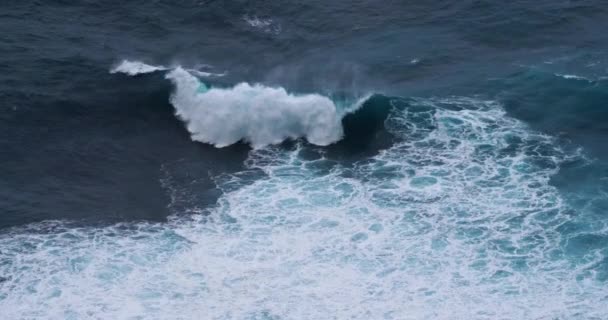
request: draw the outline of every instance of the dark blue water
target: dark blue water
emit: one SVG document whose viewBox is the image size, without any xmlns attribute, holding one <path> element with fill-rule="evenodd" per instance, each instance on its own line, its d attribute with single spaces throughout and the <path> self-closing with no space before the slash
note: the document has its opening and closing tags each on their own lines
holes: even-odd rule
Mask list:
<svg viewBox="0 0 608 320">
<path fill-rule="evenodd" d="M 608 313 L 608 38 L 608 5 L 605 1 L 465 2 L 289 1 L 68 1 L 51 0 L 0 3 L 0 305 L 7 319 L 169 318 L 263 319 L 604 319 Z"/>
</svg>

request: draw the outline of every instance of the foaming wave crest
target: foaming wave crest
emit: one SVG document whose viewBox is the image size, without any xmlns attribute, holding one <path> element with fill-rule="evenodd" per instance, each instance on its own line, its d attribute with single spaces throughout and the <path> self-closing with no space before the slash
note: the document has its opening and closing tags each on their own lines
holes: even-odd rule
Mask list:
<svg viewBox="0 0 608 320">
<path fill-rule="evenodd" d="M 34 318 L 61 319 L 101 318 L 144 319 L 489 319 L 603 319 L 608 312 L 606 283 L 598 277 L 606 257 L 600 251 L 578 250 L 576 259 L 570 256 L 566 247 L 573 236 L 564 230 L 572 213 L 549 181 L 563 163 L 579 156 L 561 151 L 550 137 L 530 131 L 525 125 L 506 116 L 496 103 L 465 98 L 393 100 L 394 109 L 385 124 L 400 141 L 377 156 L 346 167 L 321 155 L 311 161 L 304 143 L 292 149 L 269 147 L 252 150 L 247 161 L 248 171 L 215 177 L 218 187 L 224 191 L 216 206 L 188 217 L 176 216 L 167 224 L 120 225 L 106 228 L 69 228 L 61 224 L 34 225 L 0 235 L 0 308 L 7 319 Z M 188 186 L 172 185 L 169 171 L 164 184 L 173 194 Z M 198 212 L 196 200 L 189 205 Z M 245 183 L 248 176 L 258 177 Z"/>
<path fill-rule="evenodd" d="M 287 139 L 305 138 L 309 142 L 316 145 L 325 146 L 339 141 L 343 136 L 342 119 L 346 114 L 354 112 L 366 101 L 369 96 L 359 99 L 352 105 L 338 105 L 328 97 L 317 94 L 292 94 L 280 87 L 269 87 L 259 84 L 240 83 L 229 88 L 211 87 L 200 81 L 198 77 L 210 77 L 223 75 L 183 68 L 179 66 L 170 68 L 162 66 L 152 66 L 141 62 L 125 60 L 111 70 L 110 73 L 123 73 L 131 76 L 160 71 L 167 71 L 165 77 L 174 83 L 175 89 L 171 96 L 170 101 L 176 110 L 176 115 L 185 122 L 193 140 L 211 144 L 217 147 L 224 147 L 241 141 L 249 143 L 255 148 L 280 143 Z"/>
<path fill-rule="evenodd" d="M 338 109 L 332 100 L 327 97 L 315 94 L 297 95 L 290 94 L 284 89 L 241 83 L 231 88 L 208 88 L 195 77 L 185 70 L 178 67 L 165 76 L 175 84 L 175 91 L 170 99 L 176 110 L 176 115 L 186 123 L 193 140 L 209 143 L 221 148 L 242 141 L 248 142 L 255 148 L 279 143 L 287 139 L 293 139 L 304 137 L 311 143 L 318 145 L 328 145 L 341 139 L 342 135 L 341 117 Z"/>
</svg>

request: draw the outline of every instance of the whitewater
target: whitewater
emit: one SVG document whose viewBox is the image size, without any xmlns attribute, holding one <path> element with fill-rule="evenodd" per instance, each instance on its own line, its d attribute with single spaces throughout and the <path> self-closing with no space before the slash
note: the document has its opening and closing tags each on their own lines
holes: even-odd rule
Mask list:
<svg viewBox="0 0 608 320">
<path fill-rule="evenodd" d="M 346 164 L 333 160 L 321 146 L 338 142 L 343 134 L 340 121 L 345 113 L 330 99 L 319 94 L 293 95 L 283 89 L 243 83 L 227 88 L 211 87 L 183 68 L 138 68 L 133 72 L 164 72 L 175 88 L 170 99 L 179 118 L 184 121 L 194 140 L 222 147 L 242 140 L 252 144 L 243 171 L 211 177 L 222 193 L 215 206 L 204 207 L 188 196 L 188 185 L 178 184 L 171 166 L 163 166 L 161 183 L 176 204 L 192 213 L 174 212 L 167 223 L 125 223 L 104 227 L 75 227 L 64 221 L 52 221 L 13 228 L 0 236 L 0 309 L 5 318 L 84 319 L 524 319 L 603 319 L 608 312 L 608 289 L 598 277 L 603 256 L 596 250 L 582 257 L 570 254 L 567 245 L 588 237 L 602 237 L 602 230 L 579 233 L 564 232 L 573 222 L 569 206 L 549 180 L 566 164 L 585 161 L 583 152 L 560 149 L 553 137 L 536 132 L 525 124 L 508 116 L 498 102 L 472 97 L 414 98 L 388 98 L 391 109 L 384 126 L 396 141 L 373 157 Z M 299 138 L 292 146 L 277 146 L 282 140 Z"/>
</svg>

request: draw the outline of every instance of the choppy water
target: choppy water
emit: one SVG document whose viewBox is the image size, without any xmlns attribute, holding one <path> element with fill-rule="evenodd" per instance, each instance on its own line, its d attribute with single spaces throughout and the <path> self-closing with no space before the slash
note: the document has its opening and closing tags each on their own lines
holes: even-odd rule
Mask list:
<svg viewBox="0 0 608 320">
<path fill-rule="evenodd" d="M 0 66 L 0 308 L 3 319 L 605 319 L 608 314 L 608 106 L 607 6 L 602 1 L 513 3 L 492 2 L 428 3 L 220 1 L 74 3 L 61 1 L 26 1 L 0 5 Z"/>
</svg>

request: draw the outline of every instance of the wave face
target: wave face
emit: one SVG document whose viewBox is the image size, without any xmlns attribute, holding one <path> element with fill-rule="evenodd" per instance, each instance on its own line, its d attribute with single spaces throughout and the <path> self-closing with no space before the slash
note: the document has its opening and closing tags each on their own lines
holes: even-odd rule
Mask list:
<svg viewBox="0 0 608 320">
<path fill-rule="evenodd" d="M 79 319 L 84 318 L 151 319 L 183 318 L 238 319 L 601 319 L 607 314 L 606 257 L 593 246 L 593 239 L 606 239 L 601 230 L 589 230 L 572 225 L 572 212 L 557 190 L 549 182 L 562 166 L 581 157 L 561 150 L 552 137 L 534 132 L 522 123 L 507 116 L 498 103 L 467 98 L 442 99 L 390 99 L 392 107 L 385 126 L 397 139 L 394 145 L 374 156 L 347 166 L 323 157 L 309 158 L 310 146 L 299 142 L 293 149 L 274 146 L 250 150 L 245 171 L 213 177 L 223 193 L 214 208 L 201 209 L 195 198 L 180 204 L 199 214 L 173 216 L 168 224 L 139 223 L 100 228 L 75 228 L 59 223 L 32 225 L 0 235 L 0 307 L 5 318 Z M 221 89 L 210 97 L 260 90 L 287 100 L 296 99 L 277 89 L 257 88 L 245 85 L 240 89 Z M 174 184 L 170 171 L 163 179 L 166 189 L 176 197 L 191 186 Z M 178 71 L 172 75 L 186 82 L 188 98 L 199 83 Z"/>
<path fill-rule="evenodd" d="M 341 119 L 338 108 L 331 99 L 317 94 L 292 95 L 282 88 L 273 88 L 245 83 L 241 83 L 231 88 L 213 88 L 209 89 L 196 78 L 185 70 L 178 67 L 165 76 L 174 83 L 176 88 L 171 97 L 171 102 L 176 109 L 177 116 L 185 122 L 193 140 L 212 144 L 218 147 L 223 147 L 242 141 L 248 142 L 255 148 L 279 143 L 287 139 L 305 138 L 311 143 L 322 146 L 331 144 L 341 139 L 342 135 Z"/>
</svg>

